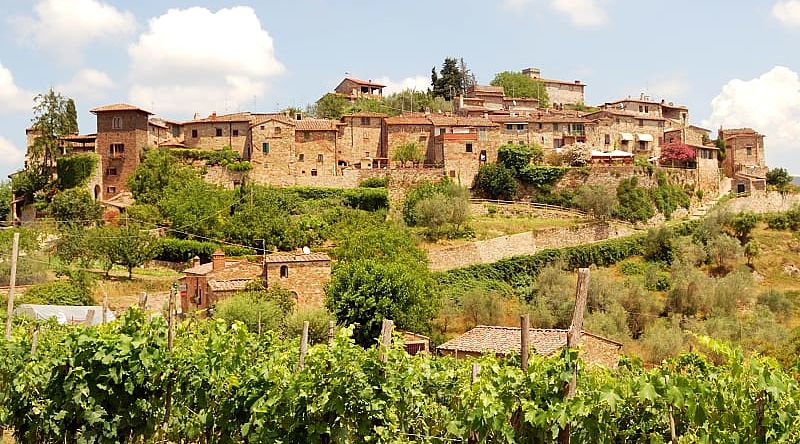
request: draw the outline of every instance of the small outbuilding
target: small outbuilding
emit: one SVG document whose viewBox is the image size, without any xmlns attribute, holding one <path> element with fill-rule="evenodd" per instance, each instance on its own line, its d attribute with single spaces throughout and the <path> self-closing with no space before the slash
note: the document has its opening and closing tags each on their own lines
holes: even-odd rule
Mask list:
<svg viewBox="0 0 800 444">
<path fill-rule="evenodd" d="M 13 312 L 13 316 L 27 317 L 44 321 L 50 319 L 54 319 L 60 324 L 78 324 L 97 325 L 102 323 L 103 319 L 102 313 L 104 308 L 100 306 L 70 306 L 52 305 L 20 304 Z M 106 323 L 115 320 L 115 314 L 106 308 Z"/>
<path fill-rule="evenodd" d="M 521 329 L 517 327 L 509 327 L 480 325 L 459 336 L 436 347 L 440 354 L 452 356 L 456 358 L 475 357 L 487 353 L 495 353 L 498 357 L 521 352 Z M 621 343 L 584 331 L 581 338 L 579 356 L 585 362 L 592 365 L 599 365 L 611 368 L 616 368 L 620 355 Z M 546 329 L 530 328 L 529 333 L 530 347 L 542 356 L 549 356 L 566 347 L 568 329 Z"/>
</svg>

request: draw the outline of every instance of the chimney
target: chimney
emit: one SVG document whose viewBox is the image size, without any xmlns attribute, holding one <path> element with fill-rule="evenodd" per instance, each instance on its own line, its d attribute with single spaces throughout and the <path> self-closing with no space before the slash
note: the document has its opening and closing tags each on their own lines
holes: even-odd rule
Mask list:
<svg viewBox="0 0 800 444">
<path fill-rule="evenodd" d="M 212 112 L 212 114 L 208 117 L 212 120 L 216 120 L 217 116 L 216 112 Z"/>
<path fill-rule="evenodd" d="M 194 256 L 192 260 L 192 266 L 195 267 L 199 266 L 201 263 L 199 256 Z"/>
<path fill-rule="evenodd" d="M 221 249 L 217 249 L 212 255 L 212 271 L 224 270 L 225 266 L 225 254 Z"/>
<path fill-rule="evenodd" d="M 194 113 L 193 121 L 194 120 L 199 120 L 200 118 L 200 114 L 196 112 L 197 113 Z"/>
</svg>

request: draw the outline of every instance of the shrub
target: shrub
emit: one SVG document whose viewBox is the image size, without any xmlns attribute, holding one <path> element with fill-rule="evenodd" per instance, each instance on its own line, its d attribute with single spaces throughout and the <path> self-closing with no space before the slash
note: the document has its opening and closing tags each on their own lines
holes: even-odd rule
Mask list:
<svg viewBox="0 0 800 444">
<path fill-rule="evenodd" d="M 621 273 L 626 276 L 630 276 L 643 275 L 648 268 L 649 268 L 647 263 L 640 260 L 633 259 L 627 260 L 620 263 L 619 268 Z"/>
<path fill-rule="evenodd" d="M 620 182 L 617 188 L 617 197 L 620 203 L 614 212 L 615 217 L 631 222 L 643 222 L 648 220 L 654 215 L 653 204 L 648 195 L 647 190 L 638 186 L 638 180 L 635 176 Z"/>
<path fill-rule="evenodd" d="M 353 189 L 347 189 L 343 191 L 343 201 L 345 205 L 351 208 L 359 209 L 367 211 L 376 211 L 389 208 L 388 191 L 384 188 L 357 188 Z"/>
<path fill-rule="evenodd" d="M 518 179 L 523 183 L 527 185 L 532 186 L 539 192 L 549 192 L 553 185 L 559 181 L 569 169 L 564 167 L 534 165 L 527 165 L 517 172 Z"/>
<path fill-rule="evenodd" d="M 398 162 L 403 166 L 410 162 L 413 165 L 419 164 L 425 160 L 425 154 L 416 142 L 408 142 L 395 147 L 392 159 L 393 161 Z"/>
<path fill-rule="evenodd" d="M 374 177 L 368 178 L 364 180 L 359 183 L 359 187 L 366 188 L 387 188 L 389 181 L 388 175 L 383 177 Z"/>
<path fill-rule="evenodd" d="M 219 246 L 215 243 L 164 237 L 158 239 L 158 253 L 155 259 L 172 262 L 187 262 L 197 255 L 200 258 L 202 263 L 206 263 L 210 261 L 213 253 Z"/>
<path fill-rule="evenodd" d="M 578 190 L 575 199 L 576 205 L 582 210 L 590 214 L 596 219 L 602 221 L 609 219 L 619 204 L 618 200 L 615 193 L 607 187 L 603 186 L 581 186 Z"/>
<path fill-rule="evenodd" d="M 760 218 L 757 214 L 750 212 L 742 212 L 733 217 L 729 224 L 734 231 L 735 235 L 743 245 L 747 243 L 750 233 L 757 225 Z"/>
<path fill-rule="evenodd" d="M 657 175 L 657 187 L 651 188 L 650 191 L 651 197 L 657 209 L 664 215 L 666 219 L 670 219 L 673 213 L 678 207 L 689 208 L 691 201 L 690 197 L 683 188 L 677 185 L 669 183 L 667 178 L 663 171 L 659 171 Z"/>
<path fill-rule="evenodd" d="M 517 190 L 517 184 L 514 178 L 513 172 L 502 166 L 494 163 L 489 163 L 481 166 L 476 175 L 472 187 L 477 193 L 491 199 L 504 199 L 509 200 L 513 198 Z"/>
<path fill-rule="evenodd" d="M 498 147 L 497 159 L 497 163 L 511 171 L 516 175 L 524 168 L 529 165 L 533 157 L 533 151 L 527 145 L 513 144 L 505 144 Z"/>
<path fill-rule="evenodd" d="M 679 320 L 675 318 L 671 319 L 667 319 L 661 318 L 652 323 L 645 331 L 642 337 L 641 344 L 646 360 L 651 363 L 659 363 L 664 360 L 678 354 L 683 348 L 684 335 L 680 327 Z"/>
<path fill-rule="evenodd" d="M 767 224 L 770 229 L 777 230 L 786 230 L 790 229 L 790 222 L 788 214 L 784 213 L 773 213 L 765 216 Z"/>
<path fill-rule="evenodd" d="M 19 302 L 23 303 L 53 305 L 74 305 L 81 306 L 94 305 L 90 287 L 85 283 L 76 282 L 72 280 L 60 280 L 58 281 L 35 285 L 27 289 Z"/>
<path fill-rule="evenodd" d="M 281 324 L 284 315 L 281 309 L 275 302 L 246 295 L 236 294 L 217 302 L 215 308 L 215 316 L 231 322 L 235 321 L 239 321 L 245 324 L 251 332 L 257 332 L 260 324 L 261 331 L 278 330 Z"/>
<path fill-rule="evenodd" d="M 229 163 L 225 165 L 228 170 L 234 172 L 245 172 L 253 170 L 252 164 L 248 161 L 235 161 Z"/>
<path fill-rule="evenodd" d="M 501 294 L 492 291 L 488 292 L 477 289 L 473 289 L 465 294 L 461 300 L 462 312 L 464 317 L 468 324 L 468 327 L 473 327 L 477 325 L 498 325 L 503 317 L 505 309 L 504 304 L 504 299 Z"/>
<path fill-rule="evenodd" d="M 759 294 L 756 301 L 758 305 L 766 306 L 772 313 L 781 318 L 785 319 L 790 315 L 793 308 L 793 303 L 783 292 L 773 289 L 766 291 Z"/>
<path fill-rule="evenodd" d="M 656 261 L 660 261 L 668 264 L 672 262 L 674 255 L 673 242 L 675 234 L 669 228 L 662 226 L 657 228 L 652 228 L 648 230 L 644 243 L 645 251 L 644 256 L 647 260 Z"/>
<path fill-rule="evenodd" d="M 93 224 L 102 217 L 103 210 L 102 206 L 95 201 L 89 192 L 84 189 L 78 188 L 71 188 L 57 193 L 53 197 L 49 207 L 50 215 L 61 225 L 72 225 L 83 226 Z"/>
<path fill-rule="evenodd" d="M 299 307 L 297 310 L 287 316 L 283 323 L 283 333 L 286 338 L 296 338 L 301 336 L 304 321 L 309 321 L 309 341 L 311 344 L 327 342 L 329 323 L 335 321 L 335 317 L 323 307 Z"/>
</svg>

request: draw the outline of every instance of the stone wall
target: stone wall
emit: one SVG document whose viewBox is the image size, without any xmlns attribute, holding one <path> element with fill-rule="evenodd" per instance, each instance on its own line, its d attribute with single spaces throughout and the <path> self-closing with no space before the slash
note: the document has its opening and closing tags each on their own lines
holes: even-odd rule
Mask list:
<svg viewBox="0 0 800 444">
<path fill-rule="evenodd" d="M 207 167 L 207 171 L 203 178 L 206 182 L 221 186 L 226 189 L 232 189 L 237 185 L 242 183 L 243 176 L 247 173 L 241 172 L 232 172 L 225 167 L 220 165 L 216 165 Z"/>
<path fill-rule="evenodd" d="M 778 192 L 774 191 L 768 192 L 755 192 L 747 196 L 734 198 L 724 204 L 724 208 L 734 212 L 750 211 L 758 213 L 779 212 L 789 211 L 793 206 L 800 203 L 800 194 L 792 194 L 782 195 Z"/>
<path fill-rule="evenodd" d="M 332 131 L 296 131 L 295 136 L 295 151 L 297 158 L 294 174 L 297 178 L 306 177 L 313 182 L 315 179 L 327 176 L 332 177 L 337 175 L 337 134 L 335 130 Z"/>
<path fill-rule="evenodd" d="M 545 82 L 545 87 L 550 103 L 553 104 L 557 103 L 562 104 L 575 104 L 584 103 L 584 86 L 579 84 L 574 84 L 551 82 Z"/>
<path fill-rule="evenodd" d="M 141 154 L 148 141 L 148 118 L 146 112 L 131 110 L 127 111 L 117 111 L 101 112 L 97 114 L 97 128 L 96 151 L 100 156 L 103 174 L 102 197 L 107 200 L 121 192 L 127 191 L 127 179 L 139 164 Z M 125 147 L 122 152 L 111 153 L 111 144 L 121 144 Z M 113 128 L 113 118 L 121 118 L 121 128 Z"/>
<path fill-rule="evenodd" d="M 267 263 L 267 286 L 277 285 L 293 292 L 296 298 L 298 307 L 322 307 L 324 299 L 324 287 L 331 278 L 331 266 L 329 261 L 315 261 L 307 262 Z M 280 270 L 281 266 L 288 266 L 288 273 L 286 277 L 281 277 Z"/>
<path fill-rule="evenodd" d="M 380 117 L 370 116 L 353 115 L 345 116 L 341 120 L 346 124 L 339 127 L 337 150 L 338 148 L 339 159 L 345 161 L 350 166 L 358 164 L 362 158 L 373 157 L 379 157 L 380 148 L 382 133 L 382 120 Z"/>
<path fill-rule="evenodd" d="M 295 129 L 294 124 L 279 119 L 271 119 L 252 126 L 251 135 L 253 148 L 251 151 L 249 159 L 253 167 L 249 177 L 256 183 L 280 186 L 294 185 L 294 170 L 297 159 L 295 152 Z"/>
<path fill-rule="evenodd" d="M 548 248 L 559 248 L 595 242 L 607 239 L 632 234 L 633 230 L 628 228 L 614 227 L 601 224 L 587 224 L 570 228 L 556 228 L 510 235 L 482 241 L 471 242 L 467 244 L 447 247 L 434 248 L 428 249 L 429 268 L 434 271 L 443 271 L 480 263 L 491 263 L 514 256 L 529 255 Z"/>
<path fill-rule="evenodd" d="M 187 147 L 191 149 L 212 150 L 221 150 L 228 146 L 245 158 L 248 150 L 247 146 L 249 131 L 249 121 L 236 122 L 219 120 L 221 121 L 199 122 L 192 122 L 184 124 L 184 142 Z M 221 130 L 222 136 L 217 136 L 217 129 Z M 197 131 L 197 137 L 193 137 L 193 131 Z"/>
<path fill-rule="evenodd" d="M 401 208 L 405 196 L 408 189 L 426 180 L 433 182 L 441 180 L 444 176 L 444 170 L 441 168 L 404 168 L 390 169 L 365 169 L 359 170 L 359 182 L 369 178 L 380 178 L 389 177 L 388 190 L 390 208 Z"/>
<path fill-rule="evenodd" d="M 638 177 L 638 185 L 644 187 L 652 187 L 657 186 L 656 173 L 650 174 L 646 168 L 632 165 L 595 165 L 585 168 L 571 168 L 554 187 L 554 191 L 559 191 L 567 189 L 574 189 L 583 185 L 596 186 L 606 186 L 615 190 L 620 181 L 634 176 Z M 655 171 L 664 171 L 671 182 L 693 188 L 699 186 L 697 170 L 691 169 L 665 168 L 659 168 Z"/>
</svg>

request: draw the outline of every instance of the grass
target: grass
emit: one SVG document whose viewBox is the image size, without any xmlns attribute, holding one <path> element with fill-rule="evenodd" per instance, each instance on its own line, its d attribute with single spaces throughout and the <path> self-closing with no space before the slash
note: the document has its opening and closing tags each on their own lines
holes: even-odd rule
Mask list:
<svg viewBox="0 0 800 444">
<path fill-rule="evenodd" d="M 531 231 L 535 231 L 553 228 L 566 228 L 576 226 L 581 220 L 573 218 L 549 218 L 499 215 L 495 214 L 476 217 L 470 221 L 470 226 L 474 229 L 476 240 L 485 240 L 497 237 Z"/>
<path fill-rule="evenodd" d="M 794 265 L 800 269 L 800 242 L 794 239 L 791 232 L 771 230 L 761 225 L 753 231 L 752 236 L 760 245 L 760 252 L 753 262 L 755 270 L 764 277 L 764 281 L 759 284 L 762 290 L 775 289 L 783 291 L 792 290 L 800 290 L 800 279 L 790 276 L 783 271 L 786 265 Z"/>
</svg>

